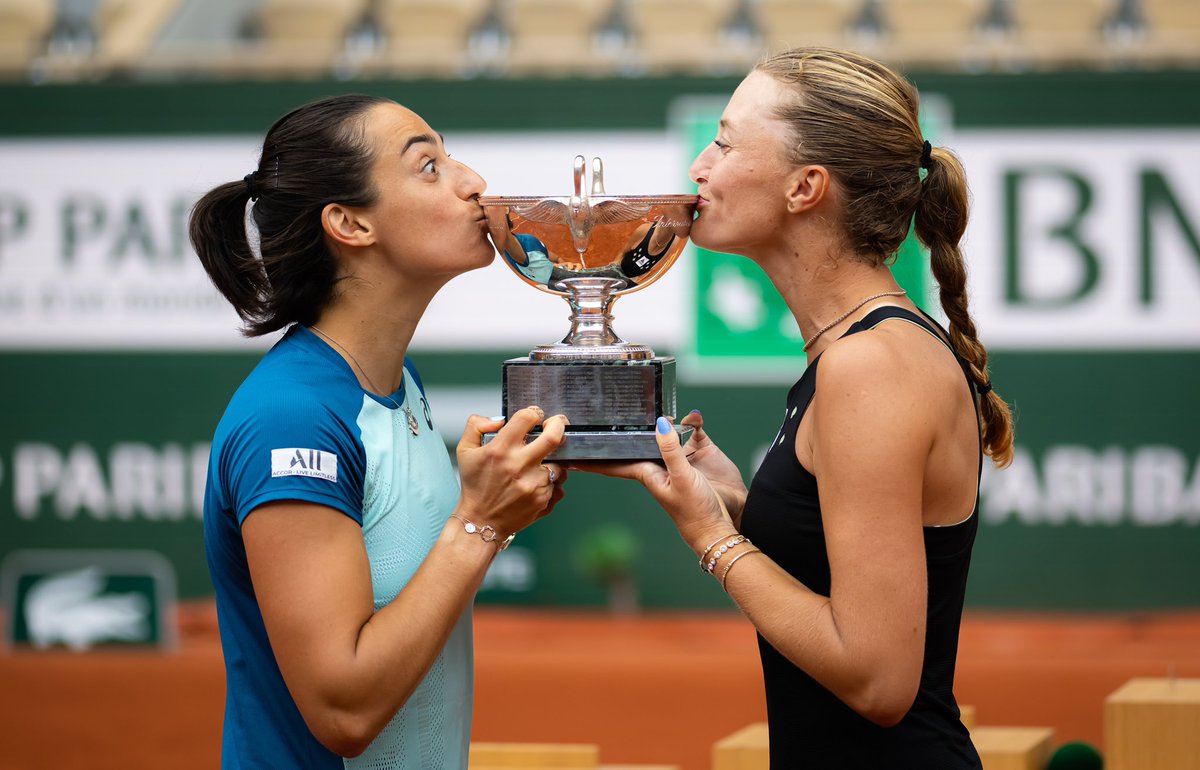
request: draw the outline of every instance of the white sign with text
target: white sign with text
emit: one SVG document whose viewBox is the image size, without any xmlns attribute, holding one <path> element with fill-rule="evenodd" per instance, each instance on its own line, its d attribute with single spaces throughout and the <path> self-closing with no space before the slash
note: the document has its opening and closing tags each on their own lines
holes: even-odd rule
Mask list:
<svg viewBox="0 0 1200 770">
<path fill-rule="evenodd" d="M 1200 176 L 1200 130 L 957 130 L 952 143 L 966 165 L 973 196 L 971 224 L 964 245 L 969 264 L 972 309 L 985 342 L 995 348 L 1200 349 Z M 0 349 L 223 349 L 260 344 L 240 338 L 237 318 L 206 278 L 186 239 L 188 209 L 205 190 L 253 170 L 259 146 L 254 136 L 188 139 L 8 140 L 0 146 Z M 447 149 L 490 181 L 488 194 L 570 195 L 573 155 L 604 158 L 609 193 L 647 194 L 688 192 L 683 142 L 671 132 L 450 134 Z M 498 262 L 452 281 L 430 306 L 413 346 L 429 349 L 525 349 L 559 338 L 568 330 L 566 303 L 526 287 Z M 692 273 L 686 251 L 675 268 L 649 290 L 620 300 L 614 307 L 615 329 L 625 338 L 672 350 L 682 349 L 694 327 Z"/>
</svg>

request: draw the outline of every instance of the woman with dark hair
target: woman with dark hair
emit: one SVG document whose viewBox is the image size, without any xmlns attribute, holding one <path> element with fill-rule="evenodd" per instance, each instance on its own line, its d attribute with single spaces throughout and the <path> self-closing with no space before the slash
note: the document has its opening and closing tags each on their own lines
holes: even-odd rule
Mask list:
<svg viewBox="0 0 1200 770">
<path fill-rule="evenodd" d="M 566 420 L 530 406 L 505 421 L 471 416 L 456 451 L 461 488 L 406 350 L 430 299 L 453 276 L 489 264 L 494 255 L 478 200 L 485 181 L 447 154 L 441 138 L 418 115 L 387 99 L 346 95 L 310 103 L 281 118 L 267 133 L 256 171 L 206 194 L 193 209 L 189 237 L 211 279 L 243 320 L 248 336 L 287 330 L 232 397 L 213 440 L 204 505 L 205 548 L 215 590 L 227 681 L 222 766 L 244 768 L 465 768 L 470 729 L 472 668 L 470 605 L 490 562 L 520 530 L 550 511 L 562 496 L 565 469 L 542 461 L 562 440 Z M 526 434 L 541 423 L 543 434 L 527 445 Z"/>
<path fill-rule="evenodd" d="M 700 197 L 691 236 L 702 248 L 747 256 L 764 270 L 787 303 L 804 338 L 809 365 L 788 394 L 783 421 L 747 491 L 737 467 L 711 441 L 697 412 L 682 420 L 697 430 L 684 448 L 669 423 L 660 420 L 659 442 L 664 462 L 594 468 L 642 482 L 672 517 L 684 539 L 756 627 L 764 669 L 772 768 L 955 769 L 981 767 L 951 690 L 968 566 L 978 523 L 978 484 L 983 454 L 1002 466 L 1012 459 L 1012 426 L 1008 407 L 991 387 L 986 355 L 967 308 L 966 270 L 959 244 L 967 223 L 968 194 L 963 167 L 950 151 L 925 142 L 918 122 L 918 93 L 905 79 L 873 60 L 848 52 L 815 48 L 784 52 L 760 63 L 739 85 L 720 119 L 718 135 L 690 167 Z M 948 332 L 907 298 L 888 269 L 911 225 L 929 251 Z"/>
</svg>

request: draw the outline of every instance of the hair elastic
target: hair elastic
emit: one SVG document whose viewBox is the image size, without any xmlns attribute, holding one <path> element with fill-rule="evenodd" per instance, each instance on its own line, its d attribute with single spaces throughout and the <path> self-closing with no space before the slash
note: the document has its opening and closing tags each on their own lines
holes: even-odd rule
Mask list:
<svg viewBox="0 0 1200 770">
<path fill-rule="evenodd" d="M 924 169 L 929 169 L 932 164 L 932 145 L 928 140 L 924 140 L 922 148 L 922 153 L 920 159 L 920 167 Z"/>
<path fill-rule="evenodd" d="M 254 177 L 254 172 L 246 175 L 243 178 L 247 194 L 251 200 L 256 200 L 259 196 L 259 192 Z"/>
<path fill-rule="evenodd" d="M 979 396 L 984 396 L 988 393 L 992 391 L 992 385 L 990 381 L 976 386 L 976 390 Z"/>
</svg>

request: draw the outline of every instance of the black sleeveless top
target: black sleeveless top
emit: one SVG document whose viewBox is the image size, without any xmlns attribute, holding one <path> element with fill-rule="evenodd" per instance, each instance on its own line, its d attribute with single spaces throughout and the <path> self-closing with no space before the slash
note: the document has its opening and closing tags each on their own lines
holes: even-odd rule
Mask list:
<svg viewBox="0 0 1200 770">
<path fill-rule="evenodd" d="M 640 242 L 631 249 L 625 252 L 620 265 L 622 273 L 627 277 L 631 279 L 640 277 L 649 271 L 669 250 L 674 243 L 676 236 L 672 236 L 657 254 L 650 253 L 650 244 L 655 232 L 657 223 L 649 228 Z"/>
<path fill-rule="evenodd" d="M 881 727 L 860 716 L 819 683 L 776 651 L 760 634 L 758 639 L 765 682 L 772 770 L 814 769 L 847 770 L 955 770 L 982 768 L 952 693 L 960 623 L 971 551 L 978 525 L 978 503 L 967 520 L 955 525 L 923 528 L 928 576 L 928 602 L 924 660 L 918 693 L 911 709 L 895 727 Z M 783 425 L 752 481 L 743 512 L 742 533 L 785 570 L 816 594 L 830 595 L 830 568 L 824 539 L 817 479 L 798 462 L 794 451 L 797 428 L 815 393 L 818 355 L 789 392 Z M 899 307 L 887 306 L 871 311 L 845 333 L 852 334 L 869 329 L 887 319 L 898 318 L 916 324 L 941 340 L 927 319 Z"/>
</svg>

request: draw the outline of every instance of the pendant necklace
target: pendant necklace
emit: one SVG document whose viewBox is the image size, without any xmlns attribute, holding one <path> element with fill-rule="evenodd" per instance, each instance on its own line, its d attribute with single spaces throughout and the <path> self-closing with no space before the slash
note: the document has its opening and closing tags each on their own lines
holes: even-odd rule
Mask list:
<svg viewBox="0 0 1200 770">
<path fill-rule="evenodd" d="M 873 300 L 888 296 L 902 296 L 907 292 L 904 290 L 883 292 L 865 298 L 833 321 L 821 328 L 810 338 L 804 344 L 802 350 L 806 352 L 816 341 L 821 335 L 844 320 L 857 310 Z"/>
<path fill-rule="evenodd" d="M 419 424 L 407 403 L 399 404 L 389 395 L 382 395 L 380 389 L 376 386 L 362 366 L 349 350 L 315 325 L 310 325 L 309 328 L 320 335 L 339 349 L 350 359 L 366 381 L 372 392 L 379 393 L 405 414 L 410 432 L 415 436 L 419 434 Z"/>
</svg>

